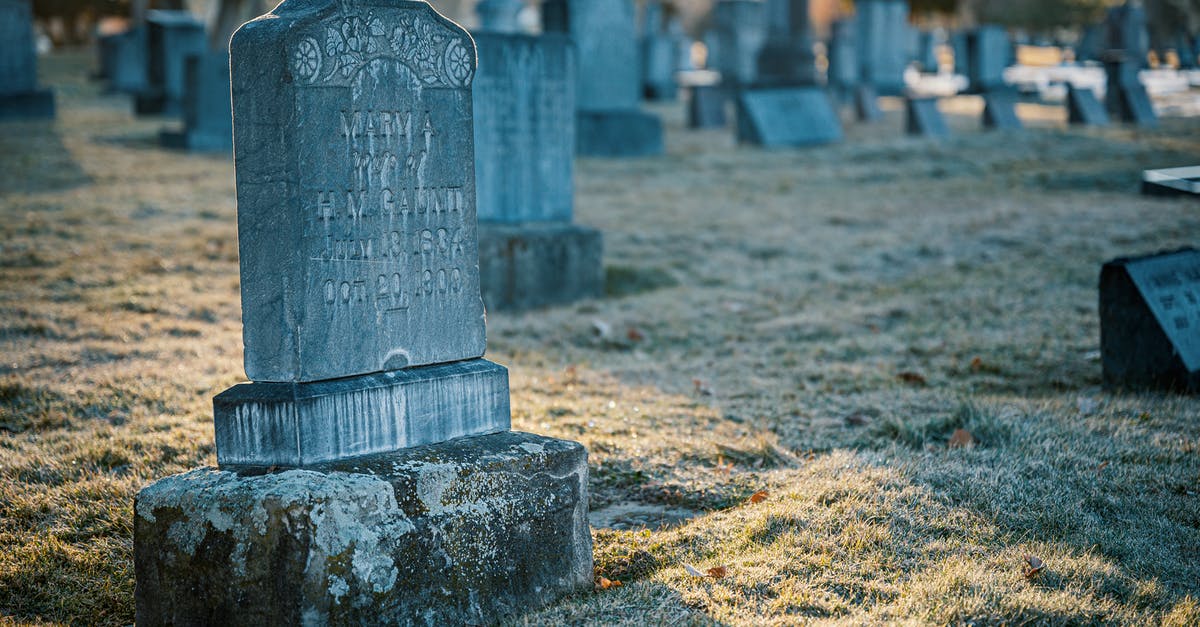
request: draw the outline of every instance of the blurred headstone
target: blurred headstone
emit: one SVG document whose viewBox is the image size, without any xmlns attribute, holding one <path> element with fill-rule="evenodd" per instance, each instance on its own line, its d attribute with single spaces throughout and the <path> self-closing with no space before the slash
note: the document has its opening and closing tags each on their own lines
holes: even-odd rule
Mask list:
<svg viewBox="0 0 1200 627">
<path fill-rule="evenodd" d="M 909 6 L 906 0 L 858 0 L 856 4 L 857 18 L 856 37 L 861 80 L 875 87 L 878 94 L 885 95 L 899 95 L 905 91 L 904 73 L 908 65 L 908 50 L 907 39 L 909 35 L 908 16 Z"/>
<path fill-rule="evenodd" d="M 573 224 L 573 164 L 575 133 L 575 52 L 568 37 L 557 32 L 536 36 L 480 32 L 475 34 L 479 64 L 473 87 L 481 288 L 487 310 L 515 310 L 562 304 L 603 294 L 602 235 L 597 230 Z"/>
<path fill-rule="evenodd" d="M 1200 196 L 1200 165 L 1187 167 L 1150 170 L 1143 171 L 1142 185 L 1141 190 L 1144 195 L 1159 196 Z"/>
<path fill-rule="evenodd" d="M 160 143 L 168 147 L 201 152 L 227 152 L 232 150 L 233 138 L 230 92 L 229 57 L 227 52 L 221 51 L 188 56 L 186 62 L 184 95 L 182 100 L 183 112 L 183 128 L 179 130 L 165 130 L 160 133 Z"/>
<path fill-rule="evenodd" d="M 737 129 L 739 142 L 770 147 L 808 146 L 840 142 L 843 138 L 841 123 L 829 95 L 825 90 L 815 87 L 754 89 L 743 92 L 739 99 Z"/>
<path fill-rule="evenodd" d="M 190 56 L 204 53 L 208 49 L 203 24 L 187 11 L 152 10 L 147 13 L 146 26 L 147 87 L 135 96 L 135 112 L 139 114 L 156 114 L 177 115 L 181 113 L 185 82 L 186 60 Z"/>
<path fill-rule="evenodd" d="M 147 88 L 147 61 L 146 31 L 144 25 L 135 26 L 116 36 L 113 43 L 112 60 L 108 77 L 110 89 L 117 92 L 136 95 Z"/>
<path fill-rule="evenodd" d="M 1106 13 L 1105 28 L 1107 37 L 1106 46 L 1107 51 L 1122 51 L 1124 60 L 1132 63 L 1134 70 L 1147 68 L 1150 43 L 1146 12 L 1140 3 L 1127 2 L 1123 5 L 1111 8 Z"/>
<path fill-rule="evenodd" d="M 1067 105 L 1068 109 L 1068 120 L 1071 125 L 1104 126 L 1109 125 L 1109 118 L 1104 108 L 1091 89 L 1077 87 L 1068 83 Z"/>
<path fill-rule="evenodd" d="M 938 107 L 937 98 L 908 96 L 906 100 L 906 132 L 910 135 L 937 138 L 949 138 L 950 132 L 944 117 Z"/>
<path fill-rule="evenodd" d="M 1022 123 L 1016 112 L 1017 96 L 1015 90 L 1007 89 L 998 89 L 983 93 L 985 105 L 983 113 L 983 126 L 988 129 L 1005 130 L 1019 130 L 1023 128 Z"/>
<path fill-rule="evenodd" d="M 475 73 L 475 46 L 467 33 L 422 2 L 370 4 L 335 0 L 290 0 L 236 32 L 231 48 L 245 367 L 251 382 L 232 387 L 214 398 L 217 469 L 205 468 L 163 479 L 139 491 L 135 504 L 136 624 L 350 625 L 371 624 L 489 624 L 593 585 L 592 543 L 587 520 L 587 452 L 577 443 L 510 431 L 508 370 L 484 359 L 484 313 L 478 284 L 471 82 Z"/>
<path fill-rule="evenodd" d="M 727 102 L 718 85 L 710 84 L 708 85 L 692 85 L 689 90 L 690 94 L 688 114 L 688 127 L 694 129 L 717 128 L 724 128 L 728 122 L 725 107 Z"/>
<path fill-rule="evenodd" d="M 522 0 L 480 0 L 476 7 L 480 20 L 479 31 L 484 32 L 507 33 L 519 33 L 521 29 L 519 15 L 524 7 Z"/>
<path fill-rule="evenodd" d="M 767 29 L 767 40 L 758 55 L 755 85 L 759 87 L 809 86 L 817 84 L 816 66 L 809 12 L 808 0 L 765 0 Z"/>
<path fill-rule="evenodd" d="M 749 86 L 755 81 L 758 55 L 766 39 L 766 26 L 763 1 L 755 0 L 718 0 L 713 8 L 712 25 L 710 30 L 708 67 L 719 72 L 722 78 L 722 88 L 730 94 L 745 86 Z"/>
<path fill-rule="evenodd" d="M 937 73 L 939 69 L 937 53 L 938 40 L 935 33 L 927 31 L 920 31 L 918 36 L 916 56 L 916 62 L 920 66 L 922 71 L 928 73 Z"/>
<path fill-rule="evenodd" d="M 1109 60 L 1104 61 L 1107 78 L 1105 105 L 1110 117 L 1142 127 L 1152 128 L 1158 126 L 1158 120 L 1147 92 L 1139 77 L 1136 62 L 1120 56 L 1120 51 L 1109 51 Z"/>
<path fill-rule="evenodd" d="M 865 84 L 859 86 L 855 89 L 854 96 L 854 102 L 856 117 L 859 121 L 866 122 L 873 122 L 883 119 L 883 114 L 878 103 L 878 96 L 873 86 Z"/>
<path fill-rule="evenodd" d="M 543 27 L 546 32 L 563 32 L 570 35 L 576 46 L 578 63 L 576 96 L 577 101 L 576 149 L 579 156 L 636 157 L 662 154 L 665 150 L 661 119 L 640 109 L 640 67 L 632 0 L 547 0 L 543 5 Z"/>
<path fill-rule="evenodd" d="M 831 35 L 827 53 L 828 61 L 827 82 L 833 92 L 843 101 L 848 101 L 852 99 L 855 87 L 859 84 L 859 68 L 857 57 L 855 34 L 855 21 L 847 19 L 833 21 L 831 28 Z"/>
<path fill-rule="evenodd" d="M 1077 62 L 1092 61 L 1099 61 L 1105 49 L 1107 37 L 1106 27 L 1101 24 L 1093 24 L 1084 28 L 1081 38 L 1075 49 L 1075 58 Z"/>
<path fill-rule="evenodd" d="M 675 77 L 679 45 L 680 33 L 671 33 L 662 2 L 652 1 L 643 5 L 641 46 L 642 78 L 642 90 L 645 97 L 653 101 L 674 101 L 677 97 L 678 88 Z"/>
<path fill-rule="evenodd" d="M 52 90 L 38 88 L 36 51 L 32 19 L 32 8 L 30 0 L 0 0 L 0 47 L 0 119 L 51 118 L 55 116 L 55 99 Z"/>
<path fill-rule="evenodd" d="M 1139 257 L 1117 259 L 1104 264 L 1100 279 L 1100 296 L 1101 356 L 1104 386 L 1109 389 L 1137 391 L 1148 389 L 1200 393 L 1200 251 L 1188 249 Z"/>
<path fill-rule="evenodd" d="M 967 42 L 969 90 L 975 93 L 983 93 L 1005 87 L 1004 72 L 1008 64 L 1012 46 L 1004 29 L 998 26 L 981 26 L 969 33 Z"/>
</svg>

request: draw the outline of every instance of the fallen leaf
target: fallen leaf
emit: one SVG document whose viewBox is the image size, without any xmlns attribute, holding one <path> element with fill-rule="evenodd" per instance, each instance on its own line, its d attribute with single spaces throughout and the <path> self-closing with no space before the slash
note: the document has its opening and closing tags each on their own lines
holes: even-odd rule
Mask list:
<svg viewBox="0 0 1200 627">
<path fill-rule="evenodd" d="M 927 382 L 926 377 L 918 373 L 909 371 L 898 373 L 897 377 L 900 381 L 915 385 L 926 385 Z"/>
<path fill-rule="evenodd" d="M 706 570 L 707 575 L 715 579 L 719 579 L 727 576 L 728 572 L 727 567 L 723 566 L 718 566 Z"/>
<path fill-rule="evenodd" d="M 684 567 L 686 572 L 690 575 L 696 577 L 705 577 L 705 574 L 689 564 L 684 563 Z"/>
<path fill-rule="evenodd" d="M 726 462 L 723 457 L 719 457 L 717 461 L 716 468 L 717 471 L 726 475 L 731 474 L 734 468 L 734 464 L 731 462 Z"/>
<path fill-rule="evenodd" d="M 984 363 L 981 357 L 977 356 L 971 360 L 970 367 L 973 372 L 978 372 L 984 368 Z"/>
<path fill-rule="evenodd" d="M 627 338 L 632 342 L 640 342 L 646 339 L 645 334 L 641 330 L 636 327 L 629 327 L 627 331 Z"/>
<path fill-rule="evenodd" d="M 1025 560 L 1028 565 L 1028 567 L 1024 569 L 1024 575 L 1026 579 L 1031 579 L 1040 573 L 1047 565 L 1039 558 L 1031 555 L 1026 555 Z"/>
<path fill-rule="evenodd" d="M 712 389 L 702 380 L 694 377 L 693 382 L 694 388 L 697 393 L 703 396 L 710 396 L 713 394 Z"/>
<path fill-rule="evenodd" d="M 612 588 L 619 587 L 623 585 L 621 581 L 617 580 L 611 580 L 603 576 L 597 576 L 596 586 L 601 590 L 606 590 Z"/>
<path fill-rule="evenodd" d="M 1098 474 L 1105 470 L 1108 466 L 1110 462 L 1107 460 L 1099 464 L 1095 471 Z"/>
<path fill-rule="evenodd" d="M 865 426 L 871 422 L 871 418 L 865 414 L 855 413 L 846 417 L 845 420 L 846 424 L 853 426 Z"/>
<path fill-rule="evenodd" d="M 975 446 L 977 442 L 976 438 L 969 431 L 960 428 L 953 433 L 948 443 L 948 448 L 969 448 Z"/>
<path fill-rule="evenodd" d="M 768 498 L 769 494 L 767 490 L 762 490 L 755 493 L 749 497 L 748 502 L 752 504 L 756 504 L 760 503 L 764 501 Z"/>
</svg>

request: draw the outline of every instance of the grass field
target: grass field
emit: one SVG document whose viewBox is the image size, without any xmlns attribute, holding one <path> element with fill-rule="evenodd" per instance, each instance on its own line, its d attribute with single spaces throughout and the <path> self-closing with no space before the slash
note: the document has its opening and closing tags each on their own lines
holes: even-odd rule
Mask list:
<svg viewBox="0 0 1200 627">
<path fill-rule="evenodd" d="M 578 162 L 576 220 L 604 231 L 609 298 L 545 311 L 488 315 L 489 357 L 511 368 L 515 428 L 584 442 L 589 453 L 597 577 L 621 582 L 512 620 L 518 624 L 787 623 L 1200 624 L 1200 400 L 1161 394 L 1112 394 L 1101 390 L 1096 288 L 1101 263 L 1109 258 L 1198 243 L 1200 214 L 1194 201 L 1139 197 L 1139 170 L 1200 162 L 1200 119 L 1164 119 L 1161 130 L 1067 130 L 1061 109 L 1023 104 L 1031 130 L 1013 135 L 978 131 L 978 101 L 947 102 L 956 138 L 942 143 L 905 138 L 895 102 L 878 126 L 850 126 L 844 145 L 770 153 L 734 145 L 728 132 L 686 132 L 679 107 L 658 108 L 668 120 L 668 155 L 650 160 Z M 243 378 L 232 160 L 160 150 L 154 142 L 162 121 L 132 119 L 128 101 L 85 82 L 86 56 L 60 55 L 44 61 L 44 80 L 58 89 L 60 114 L 55 123 L 5 123 L 0 135 L 0 622 L 126 625 L 133 621 L 132 500 L 138 488 L 167 475 L 215 462 L 210 397 Z M 1029 557 L 1045 565 L 1028 577 Z"/>
</svg>

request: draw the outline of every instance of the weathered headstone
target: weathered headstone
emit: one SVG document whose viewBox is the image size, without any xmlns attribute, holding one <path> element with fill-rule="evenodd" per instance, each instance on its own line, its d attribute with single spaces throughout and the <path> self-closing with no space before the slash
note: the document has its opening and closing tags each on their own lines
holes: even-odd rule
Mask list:
<svg viewBox="0 0 1200 627">
<path fill-rule="evenodd" d="M 1101 357 L 1105 387 L 1112 389 L 1159 389 L 1200 394 L 1200 252 L 1191 248 L 1141 257 L 1116 259 L 1103 265 L 1100 281 Z"/>
<path fill-rule="evenodd" d="M 1109 118 L 1104 108 L 1091 89 L 1078 87 L 1068 83 L 1067 103 L 1069 123 L 1073 125 L 1104 126 L 1109 125 Z"/>
<path fill-rule="evenodd" d="M 967 43 L 969 91 L 980 93 L 1005 88 L 1004 71 L 1009 62 L 1011 46 L 1006 33 L 1002 27 L 984 25 L 969 33 Z"/>
<path fill-rule="evenodd" d="M 113 45 L 113 58 L 108 78 L 110 89 L 117 92 L 135 95 L 147 89 L 146 32 L 143 24 L 132 28 L 116 36 Z"/>
<path fill-rule="evenodd" d="M 519 16 L 525 5 L 521 0 L 482 0 L 475 6 L 480 19 L 480 31 L 485 32 L 506 33 L 515 34 L 521 31 Z"/>
<path fill-rule="evenodd" d="M 222 152 L 231 150 L 233 146 L 232 116 L 230 96 L 229 57 L 226 52 L 208 52 L 191 56 L 186 60 L 184 93 L 182 98 L 183 116 L 183 126 L 181 130 L 170 129 L 160 132 L 160 143 L 168 147 L 196 151 Z"/>
<path fill-rule="evenodd" d="M 878 94 L 885 95 L 899 95 L 905 90 L 904 72 L 908 65 L 907 40 L 909 31 L 908 22 L 909 6 L 907 0 L 857 0 L 856 7 L 858 58 L 861 80 L 875 87 Z"/>
<path fill-rule="evenodd" d="M 1017 96 L 1014 90 L 1006 89 L 984 92 L 983 97 L 985 104 L 983 115 L 983 126 L 988 129 L 1007 130 L 1019 130 L 1024 127 L 1016 112 Z"/>
<path fill-rule="evenodd" d="M 543 5 L 543 27 L 546 32 L 562 32 L 570 35 L 576 46 L 578 63 L 576 96 L 577 102 L 576 152 L 583 156 L 618 157 L 648 156 L 662 154 L 665 149 L 661 119 L 639 109 L 640 67 L 632 0 L 547 0 Z"/>
<path fill-rule="evenodd" d="M 844 102 L 852 101 L 855 88 L 859 83 L 859 66 L 857 58 L 855 24 L 853 20 L 844 19 L 834 21 L 831 25 L 831 35 L 827 53 L 828 61 L 827 82 L 833 92 Z"/>
<path fill-rule="evenodd" d="M 147 88 L 135 96 L 135 112 L 139 114 L 159 114 L 176 115 L 182 112 L 182 103 L 185 86 L 186 61 L 189 56 L 204 53 L 207 47 L 203 24 L 187 11 L 152 10 L 147 13 L 146 30 Z"/>
<path fill-rule="evenodd" d="M 691 85 L 689 90 L 690 94 L 688 105 L 688 127 L 694 129 L 717 128 L 724 128 L 728 122 L 726 112 L 726 99 L 719 86 L 714 84 L 697 85 Z"/>
<path fill-rule="evenodd" d="M 1157 127 L 1158 120 L 1147 92 L 1139 77 L 1139 72 L 1135 63 L 1124 57 L 1122 51 L 1109 51 L 1109 60 L 1105 61 L 1107 84 L 1105 106 L 1110 116 L 1127 123 L 1131 123 L 1141 127 Z"/>
<path fill-rule="evenodd" d="M 828 93 L 817 87 L 797 88 L 757 89 L 743 92 L 739 98 L 737 128 L 739 142 L 769 147 L 808 146 L 840 142 L 844 137 L 839 117 Z"/>
<path fill-rule="evenodd" d="M 654 101 L 672 101 L 677 98 L 678 88 L 675 78 L 676 65 L 678 61 L 679 33 L 673 33 L 668 29 L 669 23 L 662 4 L 655 0 L 644 5 L 642 17 L 641 55 L 642 69 L 642 91 L 646 99 Z"/>
<path fill-rule="evenodd" d="M 203 469 L 163 479 L 140 491 L 134 507 L 137 624 L 487 624 L 592 583 L 585 449 L 576 443 L 510 432 L 507 370 L 483 359 L 484 314 L 478 285 L 471 83 L 475 73 L 475 48 L 468 34 L 423 3 L 394 0 L 286 0 L 268 15 L 242 26 L 231 45 L 240 256 L 246 371 L 253 382 L 235 386 L 214 399 L 218 469 Z"/>
<path fill-rule="evenodd" d="M 872 122 L 880 120 L 884 117 L 878 103 L 878 96 L 873 86 L 864 84 L 859 86 L 855 89 L 854 96 L 854 103 L 856 116 L 859 121 L 866 122 Z"/>
<path fill-rule="evenodd" d="M 1144 69 L 1148 64 L 1148 55 L 1150 48 L 1150 42 L 1146 11 L 1139 3 L 1127 2 L 1120 6 L 1110 8 L 1107 13 L 1104 25 L 1106 37 L 1106 51 L 1122 51 L 1122 57 L 1133 65 L 1134 70 Z M 1100 59 L 1108 60 L 1103 53 Z"/>
<path fill-rule="evenodd" d="M 816 75 L 807 0 L 769 0 L 766 8 L 770 30 L 768 40 L 759 55 L 756 84 L 752 89 L 743 90 L 738 97 L 737 135 L 739 142 L 771 147 L 815 145 L 841 141 L 843 137 L 840 119 L 834 101 L 824 89 L 816 86 Z"/>
<path fill-rule="evenodd" d="M 572 223 L 575 87 L 575 54 L 569 38 L 557 32 L 534 36 L 476 33 L 479 65 L 473 88 L 475 119 L 475 154 L 477 175 L 481 288 L 488 310 L 523 309 L 566 303 L 603 294 L 602 237 L 599 231 Z"/>
<path fill-rule="evenodd" d="M 33 30 L 31 4 L 29 0 L 0 0 L 0 46 L 0 119 L 37 118 L 52 118 L 55 113 L 55 103 L 53 91 L 37 87 L 36 54 Z"/>
<path fill-rule="evenodd" d="M 938 138 L 946 138 L 950 137 L 950 131 L 944 117 L 938 107 L 937 98 L 927 97 L 918 97 L 908 96 L 906 100 L 906 132 L 910 135 Z"/>
<path fill-rule="evenodd" d="M 757 58 L 766 38 L 766 26 L 763 1 L 757 0 L 718 0 L 713 8 L 708 67 L 719 72 L 722 78 L 722 88 L 729 94 L 754 83 L 756 76 Z"/>
<path fill-rule="evenodd" d="M 1145 195 L 1160 196 L 1200 196 L 1200 166 L 1190 166 L 1188 167 L 1148 170 L 1143 172 L 1141 192 Z"/>
<path fill-rule="evenodd" d="M 918 35 L 916 57 L 916 61 L 923 72 L 932 73 L 937 73 L 939 69 L 937 53 L 938 42 L 935 33 L 927 31 L 919 31 Z"/>
</svg>

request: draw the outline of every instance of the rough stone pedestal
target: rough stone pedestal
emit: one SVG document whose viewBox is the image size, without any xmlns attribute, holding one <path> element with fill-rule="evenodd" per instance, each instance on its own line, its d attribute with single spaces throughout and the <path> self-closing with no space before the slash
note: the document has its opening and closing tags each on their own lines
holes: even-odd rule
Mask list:
<svg viewBox="0 0 1200 627">
<path fill-rule="evenodd" d="M 602 235 L 598 230 L 569 223 L 557 222 L 506 224 L 480 222 L 479 227 L 480 281 L 483 298 L 489 310 L 519 310 L 573 302 L 581 299 L 600 297 L 603 293 L 604 284 L 602 263 L 603 251 Z"/>
<path fill-rule="evenodd" d="M 283 472 L 204 468 L 160 480 L 139 492 L 135 507 L 136 620 L 138 625 L 412 625 L 490 624 L 505 616 L 535 608 L 562 594 L 590 586 L 592 578 L 592 544 L 586 515 L 588 506 L 586 451 L 580 444 L 523 433 L 505 432 Z"/>
</svg>

